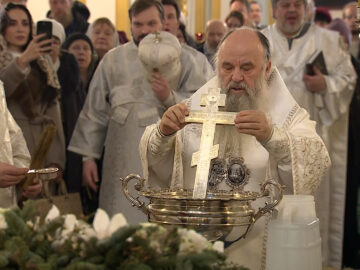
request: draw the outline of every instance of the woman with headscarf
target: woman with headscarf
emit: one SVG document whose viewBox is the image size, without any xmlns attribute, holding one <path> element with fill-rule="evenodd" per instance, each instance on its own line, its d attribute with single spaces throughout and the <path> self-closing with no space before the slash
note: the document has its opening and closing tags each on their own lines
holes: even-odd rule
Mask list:
<svg viewBox="0 0 360 270">
<path fill-rule="evenodd" d="M 104 55 L 111 49 L 119 45 L 119 37 L 115 27 L 109 19 L 105 17 L 100 17 L 93 22 L 90 26 L 88 31 L 88 35 L 93 45 L 95 51 L 98 57 L 98 60 L 101 60 Z"/>
<path fill-rule="evenodd" d="M 4 87 L 9 110 L 22 130 L 31 155 L 33 155 L 38 142 L 38 140 L 46 125 L 51 124 L 56 126 L 56 135 L 45 158 L 45 166 L 57 167 L 61 171 L 65 165 L 65 144 L 59 103 L 60 93 L 60 86 L 57 75 L 52 66 L 48 52 L 51 46 L 51 40 L 43 40 L 45 34 L 33 36 L 33 32 L 32 28 L 33 24 L 32 18 L 26 6 L 9 3 L 4 9 L 0 17 L 0 78 L 4 83 Z M 59 180 L 62 175 L 59 172 Z"/>
<path fill-rule="evenodd" d="M 71 35 L 67 38 L 63 44 L 63 48 L 69 52 L 74 55 L 74 56 L 77 61 L 79 67 L 81 80 L 82 81 L 83 89 L 87 92 L 90 82 L 95 70 L 98 63 L 95 53 L 93 45 L 89 37 L 84 34 L 80 33 L 76 33 Z"/>
</svg>

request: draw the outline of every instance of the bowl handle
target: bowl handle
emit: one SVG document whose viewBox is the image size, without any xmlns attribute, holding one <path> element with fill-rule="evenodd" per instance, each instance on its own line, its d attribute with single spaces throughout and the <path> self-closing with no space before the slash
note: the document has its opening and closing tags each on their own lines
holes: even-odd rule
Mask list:
<svg viewBox="0 0 360 270">
<path fill-rule="evenodd" d="M 261 187 L 261 191 L 263 196 L 268 196 L 269 194 L 269 189 L 267 189 L 267 186 L 272 185 L 279 192 L 275 192 L 275 195 L 270 202 L 266 202 L 264 207 L 260 208 L 256 214 L 254 216 L 254 223 L 261 217 L 267 213 L 272 211 L 279 203 L 282 199 L 283 195 L 283 188 L 285 187 L 276 182 L 272 180 L 269 180 L 264 183 L 263 183 Z"/>
<path fill-rule="evenodd" d="M 138 182 L 135 184 L 135 188 L 137 191 L 141 191 L 144 186 L 145 179 L 140 177 L 139 175 L 133 174 L 129 174 L 125 179 L 121 178 L 120 179 L 121 183 L 122 181 L 122 186 L 124 194 L 129 201 L 131 202 L 132 206 L 135 206 L 148 216 L 149 212 L 149 211 L 145 205 L 145 203 L 140 201 L 139 197 L 135 197 L 131 195 L 128 189 L 128 182 L 135 179 Z"/>
</svg>

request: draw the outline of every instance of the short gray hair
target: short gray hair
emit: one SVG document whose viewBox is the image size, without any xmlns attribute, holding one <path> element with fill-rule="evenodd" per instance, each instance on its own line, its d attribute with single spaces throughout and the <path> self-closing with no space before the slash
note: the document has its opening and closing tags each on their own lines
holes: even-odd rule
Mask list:
<svg viewBox="0 0 360 270">
<path fill-rule="evenodd" d="M 271 0 L 272 6 L 274 8 L 276 8 L 276 6 L 279 0 Z M 304 2 L 305 8 L 308 4 L 308 1 L 307 0 L 303 0 Z"/>
<path fill-rule="evenodd" d="M 345 9 L 349 8 L 347 7 L 356 6 L 357 8 L 358 4 L 356 1 L 351 1 L 353 2 L 350 2 L 344 5 L 342 9 L 342 14 L 344 19 L 345 17 Z"/>
<path fill-rule="evenodd" d="M 256 29 L 246 26 L 241 26 L 243 27 L 233 29 L 227 32 L 219 43 L 218 46 L 216 54 L 214 56 L 214 60 L 216 65 L 217 65 L 219 53 L 221 46 L 224 42 L 230 35 L 236 31 L 241 30 L 249 30 L 255 33 L 259 39 L 260 42 L 265 52 L 265 58 L 268 62 L 271 58 L 270 48 L 270 44 L 267 38 L 263 33 Z"/>
</svg>

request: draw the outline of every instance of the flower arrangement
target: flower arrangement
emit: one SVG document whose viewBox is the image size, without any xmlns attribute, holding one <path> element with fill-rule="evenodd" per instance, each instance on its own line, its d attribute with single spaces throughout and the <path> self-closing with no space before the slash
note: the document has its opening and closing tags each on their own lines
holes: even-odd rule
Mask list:
<svg viewBox="0 0 360 270">
<path fill-rule="evenodd" d="M 111 220 L 103 210 L 99 209 L 96 214 L 92 226 L 85 221 L 78 219 L 73 215 L 60 215 L 59 210 L 54 206 L 42 220 L 37 214 L 36 203 L 30 201 L 25 203 L 23 209 L 0 209 L 0 269 L 31 269 L 36 270 L 65 269 L 69 270 L 84 269 L 88 270 L 97 269 L 147 270 L 156 269 L 164 270 L 179 269 L 223 269 L 246 270 L 245 268 L 226 262 L 222 242 L 210 243 L 202 236 L 194 231 L 180 228 L 165 228 L 158 225 L 147 223 L 136 225 L 127 225 L 125 219 L 121 214 L 117 214 Z"/>
</svg>

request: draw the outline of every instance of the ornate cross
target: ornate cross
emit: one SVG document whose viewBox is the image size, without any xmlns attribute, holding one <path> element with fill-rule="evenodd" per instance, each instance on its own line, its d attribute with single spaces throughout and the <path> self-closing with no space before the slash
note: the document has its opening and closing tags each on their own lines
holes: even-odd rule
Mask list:
<svg viewBox="0 0 360 270">
<path fill-rule="evenodd" d="M 210 164 L 211 160 L 218 156 L 219 144 L 213 145 L 216 124 L 234 125 L 234 121 L 236 113 L 230 112 L 218 112 L 218 106 L 225 106 L 225 101 L 226 95 L 220 93 L 220 88 L 210 88 L 207 94 L 203 94 L 201 97 L 200 105 L 205 107 L 205 111 L 190 111 L 189 116 L 185 118 L 185 122 L 190 123 L 203 123 L 199 152 L 193 153 L 192 157 L 191 166 L 197 166 L 193 194 L 193 198 L 198 199 L 206 199 L 208 179 Z"/>
</svg>

